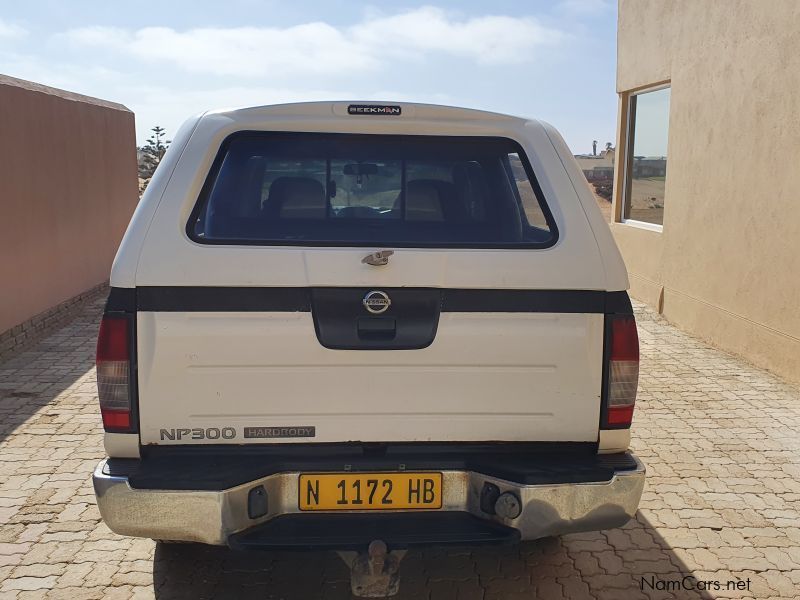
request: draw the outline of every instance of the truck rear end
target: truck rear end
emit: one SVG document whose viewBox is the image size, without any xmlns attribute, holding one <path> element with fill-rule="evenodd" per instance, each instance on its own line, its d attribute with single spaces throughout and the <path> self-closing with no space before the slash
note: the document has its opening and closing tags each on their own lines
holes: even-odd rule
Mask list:
<svg viewBox="0 0 800 600">
<path fill-rule="evenodd" d="M 623 263 L 589 190 L 560 136 L 547 124 L 489 113 L 435 106 L 314 103 L 207 113 L 182 128 L 140 203 L 118 253 L 98 343 L 98 388 L 108 456 L 93 474 L 100 512 L 110 528 L 120 534 L 241 547 L 362 549 L 376 539 L 393 549 L 421 545 L 497 543 L 623 525 L 636 511 L 644 481 L 644 465 L 627 450 L 638 379 L 638 342 Z"/>
</svg>

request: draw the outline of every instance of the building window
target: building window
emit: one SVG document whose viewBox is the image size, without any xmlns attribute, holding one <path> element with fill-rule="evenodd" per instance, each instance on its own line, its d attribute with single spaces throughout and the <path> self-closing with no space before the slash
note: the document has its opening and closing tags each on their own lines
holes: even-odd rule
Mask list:
<svg viewBox="0 0 800 600">
<path fill-rule="evenodd" d="M 623 221 L 634 221 L 662 227 L 665 198 L 665 188 L 667 168 L 667 149 L 669 121 L 670 87 L 661 87 L 635 93 L 629 96 L 628 107 L 628 134 L 626 148 L 626 168 L 624 192 L 621 217 Z"/>
</svg>

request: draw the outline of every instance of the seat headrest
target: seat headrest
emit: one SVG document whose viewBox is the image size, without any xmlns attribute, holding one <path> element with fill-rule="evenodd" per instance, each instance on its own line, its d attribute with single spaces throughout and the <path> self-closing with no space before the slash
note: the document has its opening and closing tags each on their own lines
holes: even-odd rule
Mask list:
<svg viewBox="0 0 800 600">
<path fill-rule="evenodd" d="M 280 177 L 271 184 L 268 198 L 265 208 L 270 214 L 284 218 L 323 219 L 327 216 L 327 205 L 324 187 L 322 183 L 314 179 L 305 177 Z"/>
</svg>

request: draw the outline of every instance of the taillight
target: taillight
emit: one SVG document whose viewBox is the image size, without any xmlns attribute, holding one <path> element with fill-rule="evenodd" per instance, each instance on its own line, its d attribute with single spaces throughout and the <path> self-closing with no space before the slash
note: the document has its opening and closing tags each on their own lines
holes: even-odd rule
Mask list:
<svg viewBox="0 0 800 600">
<path fill-rule="evenodd" d="M 639 350 L 638 335 L 634 315 L 614 315 L 608 317 L 609 332 L 608 345 L 607 407 L 606 418 L 606 424 L 613 428 L 622 428 L 629 427 L 632 420 L 638 385 L 639 361 Z"/>
<path fill-rule="evenodd" d="M 109 432 L 128 432 L 132 430 L 130 388 L 131 365 L 130 346 L 131 339 L 130 334 L 131 321 L 128 317 L 107 315 L 102 318 L 98 337 L 96 359 L 98 395 L 104 428 Z"/>
</svg>

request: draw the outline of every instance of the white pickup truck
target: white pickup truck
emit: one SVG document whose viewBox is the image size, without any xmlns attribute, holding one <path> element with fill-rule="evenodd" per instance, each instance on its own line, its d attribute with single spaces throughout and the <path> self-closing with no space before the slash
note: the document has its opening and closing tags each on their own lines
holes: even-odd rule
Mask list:
<svg viewBox="0 0 800 600">
<path fill-rule="evenodd" d="M 109 527 L 119 534 L 247 548 L 319 548 L 362 550 L 379 539 L 391 550 L 421 545 L 497 543 L 620 526 L 634 515 L 642 492 L 645 468 L 627 449 L 638 380 L 639 349 L 624 263 L 582 174 L 559 134 L 546 123 L 486 112 L 430 105 L 320 102 L 209 112 L 188 121 L 179 131 L 136 210 L 113 265 L 109 297 L 98 340 L 97 377 L 107 456 L 93 472 L 99 512 Z"/>
</svg>

